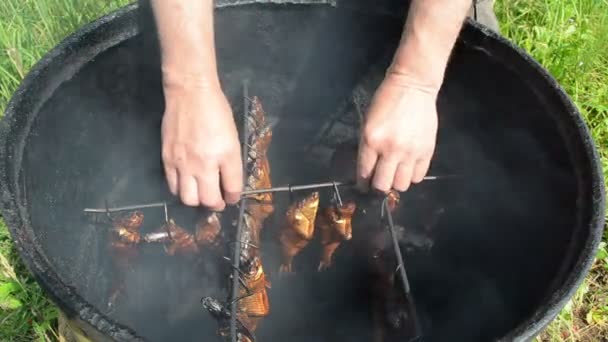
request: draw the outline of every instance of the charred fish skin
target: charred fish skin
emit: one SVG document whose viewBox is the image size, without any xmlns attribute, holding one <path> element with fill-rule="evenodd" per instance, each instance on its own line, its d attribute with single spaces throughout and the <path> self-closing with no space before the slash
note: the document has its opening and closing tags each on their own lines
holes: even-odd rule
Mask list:
<svg viewBox="0 0 608 342">
<path fill-rule="evenodd" d="M 293 259 L 301 250 L 307 246 L 314 236 L 315 224 L 315 219 L 317 214 L 319 203 L 319 192 L 314 192 L 291 205 L 285 215 L 285 221 L 280 233 L 279 240 L 281 244 L 283 259 L 280 267 L 279 272 L 284 273 L 288 273 L 292 272 L 292 265 Z"/>
<path fill-rule="evenodd" d="M 322 249 L 321 260 L 317 270 L 321 271 L 328 269 L 332 264 L 332 259 L 335 252 L 342 242 L 351 240 L 352 236 L 352 218 L 356 209 L 356 203 L 351 201 L 341 206 L 330 206 L 321 211 L 318 216 L 316 223 L 321 235 L 320 241 L 323 247 Z"/>
<path fill-rule="evenodd" d="M 242 321 L 249 331 L 254 332 L 262 319 L 270 314 L 270 305 L 267 290 L 271 286 L 265 274 L 260 258 L 256 257 L 253 262 L 253 266 L 250 273 L 244 275 L 243 280 L 244 286 L 240 286 L 239 293 L 239 299 L 237 303 L 237 310 Z"/>
<path fill-rule="evenodd" d="M 222 230 L 220 218 L 221 218 L 221 214 L 217 212 L 212 212 L 207 215 L 202 216 L 198 221 L 196 225 L 195 242 L 200 249 L 206 248 L 218 252 L 221 246 L 222 238 L 221 234 Z"/>
<path fill-rule="evenodd" d="M 139 244 L 141 240 L 140 228 L 143 223 L 144 216 L 141 211 L 136 211 L 112 221 L 112 227 L 110 231 L 110 242 L 113 247 L 120 248 L 128 248 Z"/>
<path fill-rule="evenodd" d="M 274 212 L 273 199 L 272 193 L 268 192 L 253 195 L 248 197 L 247 206 L 247 212 L 262 223 L 264 220 Z M 248 178 L 247 187 L 250 190 L 263 189 L 272 187 L 268 160 L 265 158 L 255 160 L 251 173 Z"/>
<path fill-rule="evenodd" d="M 272 139 L 272 128 L 266 124 L 266 114 L 258 97 L 252 98 L 252 107 L 249 131 L 252 132 L 249 143 L 251 147 L 248 154 L 247 163 L 249 176 L 247 180 L 247 187 L 252 190 L 272 187 L 269 162 L 267 156 L 267 151 Z M 262 193 L 249 197 L 253 200 L 248 201 L 248 212 L 258 220 L 262 221 L 275 211 L 272 203 L 273 197 L 272 193 Z"/>
<path fill-rule="evenodd" d="M 114 270 L 112 277 L 112 283 L 108 297 L 107 307 L 112 310 L 118 299 L 124 292 L 124 280 L 125 274 L 130 271 L 139 253 L 138 246 L 141 240 L 141 236 L 140 229 L 143 223 L 144 217 L 142 211 L 135 211 L 117 219 L 112 219 L 112 226 L 109 232 L 109 243 L 108 245 Z"/>
<path fill-rule="evenodd" d="M 192 256 L 197 255 L 200 251 L 198 246 L 196 243 L 194 235 L 190 233 L 175 223 L 173 219 L 171 219 L 161 228 L 167 231 L 171 239 L 169 243 L 164 246 L 164 249 L 167 255 L 172 256 L 178 255 L 181 256 Z"/>
</svg>

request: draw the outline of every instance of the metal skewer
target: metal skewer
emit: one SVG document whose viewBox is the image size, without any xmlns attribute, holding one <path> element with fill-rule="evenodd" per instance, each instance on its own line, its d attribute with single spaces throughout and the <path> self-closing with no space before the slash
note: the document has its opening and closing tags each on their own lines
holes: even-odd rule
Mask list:
<svg viewBox="0 0 608 342">
<path fill-rule="evenodd" d="M 396 272 L 398 274 L 401 281 L 409 309 L 414 324 L 415 340 L 421 336 L 421 328 L 417 312 L 413 298 L 411 294 L 411 290 L 403 259 L 396 232 L 391 211 L 388 204 L 388 196 L 382 201 L 382 210 L 387 219 L 389 232 L 391 236 L 392 241 L 397 262 L 397 267 Z"/>
<path fill-rule="evenodd" d="M 157 202 L 155 203 L 141 204 L 112 208 L 85 208 L 84 211 L 86 213 L 103 213 L 112 212 L 129 211 L 148 208 L 153 208 L 166 207 L 166 202 Z"/>
<path fill-rule="evenodd" d="M 244 220 L 246 198 L 241 196 L 239 212 L 236 235 L 236 243 L 234 245 L 233 263 L 232 286 L 230 306 L 230 334 L 232 342 L 238 342 L 237 329 L 237 301 L 234 300 L 238 298 L 239 288 L 240 255 L 241 251 L 242 232 Z M 244 110 L 243 125 L 243 140 L 242 155 L 243 161 L 247 161 L 248 151 L 248 147 L 247 142 L 249 138 L 248 125 L 247 121 L 250 114 L 249 103 L 248 84 L 245 80 L 243 84 Z M 247 184 L 247 172 L 246 163 L 244 163 L 243 182 Z"/>
<path fill-rule="evenodd" d="M 308 190 L 312 190 L 333 187 L 352 187 L 356 185 L 355 182 L 322 182 L 324 183 L 319 183 L 300 185 L 291 185 L 260 189 L 246 190 L 240 193 L 242 198 L 247 196 L 265 193 L 290 192 Z M 86 208 L 82 211 L 86 213 L 101 213 L 112 212 L 129 211 L 150 208 L 165 207 L 166 212 L 166 206 L 173 202 L 154 202 L 156 203 L 141 204 L 118 207 L 110 208 Z M 438 180 L 459 177 L 456 175 L 444 175 L 442 176 L 430 176 L 424 177 L 424 180 Z"/>
</svg>

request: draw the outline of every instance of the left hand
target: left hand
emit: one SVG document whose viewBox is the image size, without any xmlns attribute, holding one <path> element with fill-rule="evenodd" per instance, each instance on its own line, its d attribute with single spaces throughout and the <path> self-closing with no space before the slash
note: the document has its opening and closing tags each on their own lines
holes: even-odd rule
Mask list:
<svg viewBox="0 0 608 342">
<path fill-rule="evenodd" d="M 389 72 L 373 98 L 362 128 L 357 167 L 358 184 L 361 189 L 368 190 L 370 183 L 376 190 L 386 193 L 393 189 L 399 191 L 406 191 L 412 183 L 418 183 L 422 181 L 428 171 L 435 147 L 438 124 L 436 102 L 438 89 L 424 86 L 403 74 Z"/>
</svg>

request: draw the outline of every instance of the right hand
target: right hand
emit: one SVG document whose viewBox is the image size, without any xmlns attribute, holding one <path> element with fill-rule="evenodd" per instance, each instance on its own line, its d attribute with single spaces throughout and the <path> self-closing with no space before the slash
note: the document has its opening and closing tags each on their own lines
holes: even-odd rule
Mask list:
<svg viewBox="0 0 608 342">
<path fill-rule="evenodd" d="M 217 211 L 223 210 L 227 204 L 234 204 L 239 201 L 243 185 L 243 175 L 240 144 L 236 127 L 229 103 L 219 86 L 186 86 L 173 84 L 164 88 L 166 106 L 161 128 L 162 150 L 162 158 L 169 189 L 175 195 L 179 195 L 183 203 L 189 206 L 204 206 Z"/>
</svg>

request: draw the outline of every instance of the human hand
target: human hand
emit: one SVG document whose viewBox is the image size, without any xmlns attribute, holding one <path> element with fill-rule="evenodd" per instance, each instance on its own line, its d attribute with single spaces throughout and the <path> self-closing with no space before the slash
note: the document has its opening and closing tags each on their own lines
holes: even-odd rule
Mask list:
<svg viewBox="0 0 608 342">
<path fill-rule="evenodd" d="M 437 90 L 431 87 L 423 86 L 403 74 L 389 72 L 374 96 L 363 125 L 359 148 L 357 171 L 358 184 L 361 189 L 367 190 L 370 184 L 377 190 L 386 193 L 393 189 L 400 191 L 406 191 L 412 183 L 418 183 L 422 181 L 428 170 L 435 147 L 438 122 L 436 104 Z"/>
<path fill-rule="evenodd" d="M 219 86 L 186 86 L 173 84 L 165 87 L 166 106 L 162 124 L 162 158 L 168 184 L 171 192 L 179 196 L 184 204 L 191 206 L 203 205 L 213 210 L 224 210 L 226 203 L 233 204 L 239 200 L 243 184 L 241 150 L 236 127 L 230 106 Z"/>
</svg>

